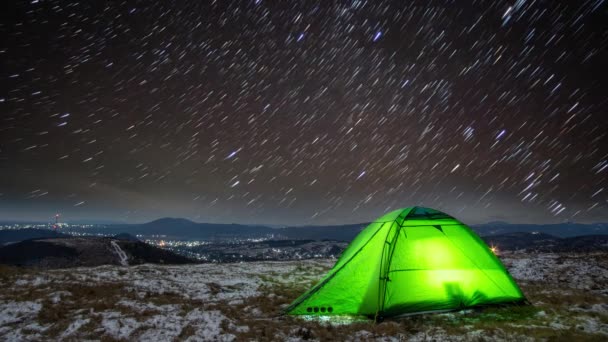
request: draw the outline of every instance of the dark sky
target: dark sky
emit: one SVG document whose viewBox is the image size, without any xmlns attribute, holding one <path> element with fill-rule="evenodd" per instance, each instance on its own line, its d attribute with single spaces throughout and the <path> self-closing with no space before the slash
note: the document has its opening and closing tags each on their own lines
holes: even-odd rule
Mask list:
<svg viewBox="0 0 608 342">
<path fill-rule="evenodd" d="M 468 223 L 502 220 L 513 222 L 608 221 L 608 5 L 604 0 L 418 1 L 122 1 L 37 1 L 4 3 L 0 33 L 0 219 L 46 220 L 59 211 L 65 220 L 96 219 L 140 222 L 165 216 L 184 217 L 204 222 L 294 224 L 327 224 L 369 221 L 392 209 L 420 204 L 443 210 Z"/>
</svg>

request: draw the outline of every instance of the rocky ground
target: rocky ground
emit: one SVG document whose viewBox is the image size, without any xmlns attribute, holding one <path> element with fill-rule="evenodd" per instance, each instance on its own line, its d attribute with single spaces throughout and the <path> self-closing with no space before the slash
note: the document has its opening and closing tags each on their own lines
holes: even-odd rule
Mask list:
<svg viewBox="0 0 608 342">
<path fill-rule="evenodd" d="M 542 254 L 514 253 L 502 255 L 503 260 L 533 305 L 413 316 L 376 324 L 366 321 L 341 320 L 321 321 L 282 316 L 280 310 L 311 286 L 332 266 L 334 260 L 323 260 L 165 266 L 161 265 L 117 266 L 47 270 L 0 268 L 0 340 L 14 341 L 31 340 L 189 340 L 194 341 L 229 340 L 382 340 L 387 341 L 410 340 L 590 340 L 604 341 L 608 339 L 608 253 Z"/>
</svg>

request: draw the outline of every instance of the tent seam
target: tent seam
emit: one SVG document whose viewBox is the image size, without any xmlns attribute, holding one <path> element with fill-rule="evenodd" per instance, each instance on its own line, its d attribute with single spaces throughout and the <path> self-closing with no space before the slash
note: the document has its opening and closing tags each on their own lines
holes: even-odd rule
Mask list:
<svg viewBox="0 0 608 342">
<path fill-rule="evenodd" d="M 392 222 L 397 226 L 395 234 L 396 234 L 395 241 L 392 242 L 396 244 L 396 240 L 398 237 L 399 232 L 402 228 L 405 221 L 410 212 L 417 207 L 412 207 L 408 213 L 403 216 L 401 223 L 397 223 L 397 221 L 405 211 L 404 209 Z M 381 303 L 377 303 L 376 310 L 375 321 L 380 311 L 384 311 L 384 306 L 386 299 L 386 288 L 388 283 L 387 279 L 381 279 L 379 280 L 384 281 L 383 292 L 381 296 Z M 387 278 L 390 271 L 390 267 L 395 248 L 393 245 L 387 260 L 387 271 L 385 277 Z M 383 245 L 382 256 L 384 253 L 384 248 L 386 247 L 387 239 L 393 227 L 391 226 L 385 237 L 385 244 Z M 383 272 L 382 265 L 382 261 L 381 259 L 380 272 Z"/>
</svg>

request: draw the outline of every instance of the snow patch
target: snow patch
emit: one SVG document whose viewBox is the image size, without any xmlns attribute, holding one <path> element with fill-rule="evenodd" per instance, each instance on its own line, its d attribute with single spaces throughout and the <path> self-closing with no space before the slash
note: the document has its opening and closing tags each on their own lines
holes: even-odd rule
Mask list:
<svg viewBox="0 0 608 342">
<path fill-rule="evenodd" d="M 139 322 L 133 318 L 127 317 L 122 317 L 122 314 L 118 312 L 101 312 L 102 320 L 101 325 L 105 333 L 117 339 L 128 339 L 132 332 L 141 326 Z"/>
<path fill-rule="evenodd" d="M 120 247 L 116 242 L 117 241 L 111 241 L 111 244 L 114 249 L 115 253 L 118 255 L 120 264 L 123 266 L 129 266 L 128 261 L 128 257 L 127 255 Z"/>
<path fill-rule="evenodd" d="M 51 293 L 48 295 L 52 303 L 56 304 L 60 302 L 61 301 L 63 297 L 69 296 L 73 295 L 70 292 L 66 291 L 58 291 Z"/>
<path fill-rule="evenodd" d="M 29 301 L 19 302 L 11 301 L 13 302 L 5 302 L 0 304 L 0 326 L 4 326 L 10 324 L 22 322 L 35 317 L 43 306 L 39 303 Z"/>
<path fill-rule="evenodd" d="M 89 323 L 91 319 L 84 319 L 78 318 L 70 324 L 66 330 L 61 334 L 61 338 L 65 338 L 70 336 L 77 332 L 81 327 Z"/>
<path fill-rule="evenodd" d="M 199 309 L 195 309 L 186 315 L 186 320 L 190 322 L 193 326 L 197 328 L 195 336 L 204 340 L 214 340 L 218 339 L 222 341 L 231 341 L 235 339 L 234 335 L 221 333 L 221 325 L 223 321 L 228 319 L 221 312 L 216 310 L 210 311 L 203 311 Z"/>
</svg>

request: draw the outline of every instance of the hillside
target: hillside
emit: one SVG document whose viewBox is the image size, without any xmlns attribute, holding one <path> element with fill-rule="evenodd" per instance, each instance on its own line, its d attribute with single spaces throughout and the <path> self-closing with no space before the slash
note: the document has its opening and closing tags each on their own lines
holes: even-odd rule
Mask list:
<svg viewBox="0 0 608 342">
<path fill-rule="evenodd" d="M 250 238 L 265 237 L 276 233 L 275 229 L 263 226 L 253 225 L 227 224 L 203 223 L 197 223 L 186 219 L 176 218 L 164 218 L 142 224 L 118 225 L 108 225 L 102 228 L 90 228 L 79 230 L 94 233 L 101 233 L 109 235 L 114 235 L 127 232 L 132 235 L 155 236 L 162 236 L 167 239 L 182 240 L 196 239 L 201 240 L 211 240 L 241 238 Z"/>
<path fill-rule="evenodd" d="M 29 239 L 56 238 L 70 236 L 54 230 L 45 229 L 25 228 L 27 229 L 14 229 L 0 230 L 0 246 L 10 243 L 18 242 Z"/>
<path fill-rule="evenodd" d="M 172 218 L 163 218 L 142 224 L 90 225 L 86 226 L 72 225 L 64 226 L 57 232 L 41 229 L 12 229 L 0 230 L 0 244 L 34 238 L 55 237 L 62 236 L 56 234 L 94 235 L 113 236 L 124 233 L 144 239 L 178 240 L 182 241 L 195 240 L 219 242 L 232 242 L 236 240 L 253 239 L 259 239 L 320 240 L 330 240 L 350 242 L 368 223 L 340 225 L 314 226 L 297 226 L 278 228 L 273 228 L 261 225 L 198 223 L 186 219 Z M 481 236 L 494 236 L 520 232 L 546 234 L 561 238 L 588 235 L 608 235 L 608 224 L 604 223 L 587 224 L 567 223 L 539 225 L 529 224 L 512 224 L 501 222 L 495 222 L 479 225 L 474 225 L 470 227 Z"/>
<path fill-rule="evenodd" d="M 253 340 L 300 341 L 310 340 L 331 341 L 509 341 L 559 340 L 576 341 L 605 341 L 608 337 L 608 258 L 606 253 L 530 253 L 503 254 L 502 259 L 532 305 L 496 307 L 439 314 L 420 315 L 388 320 L 378 324 L 369 321 L 343 318 L 322 321 L 308 320 L 281 315 L 285 307 L 324 276 L 336 260 L 321 260 L 183 265 L 141 265 L 127 268 L 114 265 L 64 270 L 37 270 L 17 271 L 0 267 L 0 340 L 101 340 L 160 341 L 178 340 L 199 341 L 249 341 Z"/>
<path fill-rule="evenodd" d="M 337 258 L 347 246 L 348 242 L 331 240 L 296 240 L 274 240 L 230 242 L 222 242 L 206 244 L 190 247 L 178 247 L 171 249 L 178 253 L 203 261 L 220 262 L 278 260 L 292 260 L 330 258 Z M 567 238 L 560 238 L 546 234 L 534 233 L 510 233 L 498 235 L 482 237 L 486 244 L 495 248 L 497 253 L 508 251 L 522 251 L 534 253 L 545 252 L 580 253 L 585 252 L 608 252 L 608 235 L 583 236 Z"/>
<path fill-rule="evenodd" d="M 541 233 L 535 233 L 518 232 L 489 236 L 483 236 L 482 238 L 489 246 L 495 246 L 500 250 L 525 250 L 531 252 L 576 252 L 574 253 L 597 251 L 608 251 L 608 235 L 589 235 L 563 238 Z"/>
<path fill-rule="evenodd" d="M 510 233 L 523 232 L 533 232 L 552 235 L 558 237 L 565 238 L 586 235 L 608 235 L 608 223 L 581 224 L 569 222 L 553 224 L 514 224 L 503 222 L 491 222 L 484 224 L 470 226 L 480 235 L 485 236 L 498 235 Z"/>
<path fill-rule="evenodd" d="M 65 238 L 31 239 L 11 244 L 0 248 L 0 264 L 5 264 L 19 266 L 30 266 L 46 268 L 56 268 L 105 265 L 134 265 L 146 263 L 155 263 L 178 264 L 193 263 L 190 259 L 139 241 L 121 240 L 109 238 L 101 238 L 91 237 L 81 238 L 69 237 Z"/>
</svg>

